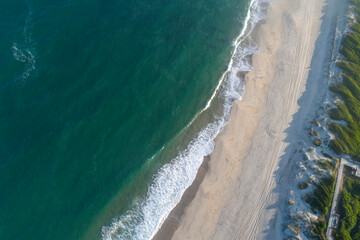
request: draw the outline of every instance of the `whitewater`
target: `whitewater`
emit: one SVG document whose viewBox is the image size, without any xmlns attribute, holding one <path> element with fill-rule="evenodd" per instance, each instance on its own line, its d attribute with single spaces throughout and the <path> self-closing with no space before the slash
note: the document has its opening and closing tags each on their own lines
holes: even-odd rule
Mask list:
<svg viewBox="0 0 360 240">
<path fill-rule="evenodd" d="M 250 56 L 258 50 L 255 42 L 251 39 L 251 35 L 257 23 L 266 17 L 265 11 L 267 4 L 272 0 L 252 0 L 249 4 L 247 15 L 243 27 L 238 36 L 233 43 L 234 49 L 226 71 L 222 75 L 214 92 L 204 108 L 199 112 L 187 126 L 190 126 L 199 115 L 208 109 L 216 98 L 221 98 L 224 104 L 221 113 L 216 118 L 197 134 L 187 147 L 168 163 L 161 167 L 155 175 L 145 197 L 134 200 L 132 208 L 124 214 L 113 218 L 111 225 L 102 227 L 102 240 L 121 239 L 130 239 L 139 240 L 152 239 L 163 223 L 171 211 L 179 202 L 184 192 L 193 182 L 205 156 L 209 155 L 214 150 L 214 140 L 228 122 L 230 118 L 230 110 L 235 100 L 241 100 L 245 89 L 245 82 L 237 76 L 239 72 L 249 72 L 252 68 Z"/>
</svg>

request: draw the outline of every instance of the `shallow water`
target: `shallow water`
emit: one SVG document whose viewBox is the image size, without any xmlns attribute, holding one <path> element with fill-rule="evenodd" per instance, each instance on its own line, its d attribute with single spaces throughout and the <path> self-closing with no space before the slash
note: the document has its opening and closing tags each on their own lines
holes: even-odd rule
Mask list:
<svg viewBox="0 0 360 240">
<path fill-rule="evenodd" d="M 224 105 L 229 101 L 239 97 L 243 86 L 226 79 L 221 86 L 211 108 L 199 114 L 207 105 L 227 67 L 234 49 L 234 41 L 239 34 L 246 17 L 249 0 L 204 0 L 186 1 L 144 0 L 130 1 L 126 0 L 12 1 L 7 0 L 0 3 L 0 64 L 0 170 L 0 239 L 97 239 L 115 234 L 125 234 L 123 239 L 146 239 L 153 231 L 168 209 L 178 201 L 184 187 L 188 185 L 203 157 L 212 150 L 212 140 L 222 128 L 224 121 Z M 164 211 L 154 212 L 152 204 L 160 199 L 168 199 L 168 203 L 161 202 Z M 126 216 L 129 220 L 120 222 Z"/>
</svg>

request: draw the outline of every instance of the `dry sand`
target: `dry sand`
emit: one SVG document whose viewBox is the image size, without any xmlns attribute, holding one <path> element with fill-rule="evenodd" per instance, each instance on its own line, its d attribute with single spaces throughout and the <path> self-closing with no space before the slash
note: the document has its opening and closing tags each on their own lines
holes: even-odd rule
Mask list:
<svg viewBox="0 0 360 240">
<path fill-rule="evenodd" d="M 203 165 L 194 184 L 188 189 L 179 205 L 175 208 L 154 239 L 222 239 L 282 239 L 281 230 L 282 218 L 277 203 L 282 193 L 274 188 L 279 187 L 277 174 L 280 165 L 282 173 L 290 171 L 291 165 L 279 164 L 290 142 L 296 142 L 297 132 L 302 130 L 305 117 L 298 121 L 293 121 L 293 116 L 299 109 L 299 100 L 306 88 L 310 66 L 320 70 L 326 67 L 325 62 L 328 44 L 319 45 L 321 62 L 312 62 L 315 44 L 323 27 L 324 22 L 330 26 L 333 21 L 322 21 L 327 10 L 326 5 L 336 6 L 336 0 L 276 0 L 268 6 L 266 21 L 257 27 L 255 39 L 261 50 L 253 55 L 253 69 L 246 77 L 246 90 L 242 101 L 235 102 L 231 112 L 231 121 L 215 141 L 215 149 Z M 311 90 L 309 97 L 300 101 L 308 113 L 312 111 L 313 100 L 318 93 L 323 93 L 320 81 L 316 89 Z M 289 131 L 290 122 L 295 132 Z"/>
</svg>

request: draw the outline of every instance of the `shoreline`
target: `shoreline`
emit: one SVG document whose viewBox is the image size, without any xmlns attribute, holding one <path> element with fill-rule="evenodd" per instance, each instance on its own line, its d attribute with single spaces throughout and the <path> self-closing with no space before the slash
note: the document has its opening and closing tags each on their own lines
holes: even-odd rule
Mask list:
<svg viewBox="0 0 360 240">
<path fill-rule="evenodd" d="M 124 214 L 112 219 L 110 224 L 102 227 L 101 235 L 103 239 L 109 239 L 114 235 L 121 238 L 123 233 L 126 234 L 133 232 L 136 236 L 132 235 L 127 237 L 136 237 L 153 239 L 169 215 L 179 203 L 187 189 L 192 185 L 205 158 L 213 151 L 215 139 L 228 123 L 230 115 L 231 108 L 235 99 L 241 99 L 244 91 L 244 80 L 236 74 L 241 72 L 245 73 L 250 71 L 252 66 L 250 55 L 257 51 L 257 47 L 249 36 L 251 35 L 258 22 L 264 18 L 264 7 L 270 0 L 250 0 L 245 20 L 240 32 L 232 44 L 234 48 L 226 69 L 223 73 L 212 95 L 205 106 L 190 122 L 180 133 L 185 129 L 194 125 L 196 130 L 200 130 L 192 139 L 189 144 L 170 161 L 162 166 L 153 176 L 152 182 L 148 189 L 146 196 L 141 202 L 137 204 L 135 212 L 129 211 Z M 201 122 L 205 114 L 208 115 L 205 122 Z M 130 222 L 134 219 L 139 222 L 134 224 Z M 201 129 L 195 125 L 200 123 Z M 207 124 L 202 126 L 203 123 Z"/>
<path fill-rule="evenodd" d="M 193 182 L 184 193 L 180 201 L 176 206 L 170 213 L 164 222 L 159 230 L 152 239 L 157 240 L 163 240 L 170 239 L 178 228 L 180 222 L 180 218 L 184 213 L 185 210 L 194 198 L 209 168 L 210 156 L 205 156 L 203 162 L 199 168 L 195 179 Z"/>
<path fill-rule="evenodd" d="M 285 133 L 299 107 L 297 102 L 305 90 L 310 64 L 314 53 L 315 43 L 320 32 L 321 19 L 323 15 L 322 11 L 326 0 L 305 0 L 301 2 L 295 1 L 275 0 L 269 4 L 267 18 L 257 25 L 252 34 L 260 50 L 253 55 L 253 70 L 246 75 L 246 89 L 242 101 L 235 101 L 230 114 L 231 120 L 215 140 L 215 148 L 208 159 L 204 161 L 194 183 L 187 189 L 181 201 L 171 213 L 153 239 L 192 239 L 205 239 L 252 238 L 265 238 L 270 236 L 274 239 L 281 238 L 281 217 L 277 209 L 268 207 L 277 202 L 279 195 L 273 193 L 277 186 L 275 173 L 278 169 L 280 159 L 288 145 L 284 140 L 289 137 L 289 133 Z"/>
<path fill-rule="evenodd" d="M 204 156 L 204 160 L 199 168 L 195 178 L 193 182 L 186 190 L 182 196 L 179 202 L 169 214 L 159 229 L 151 239 L 152 240 L 167 240 L 172 238 L 175 232 L 178 228 L 181 220 L 181 218 L 184 214 L 186 209 L 195 197 L 199 188 L 203 181 L 206 174 L 208 173 L 211 160 L 212 151 L 208 156 Z M 249 35 L 251 39 L 257 39 L 259 30 L 259 27 L 267 20 L 261 19 L 256 25 Z M 245 80 L 247 75 L 252 71 L 244 71 L 246 72 L 239 71 L 237 75 L 239 79 Z M 243 100 L 235 100 L 232 107 L 230 111 L 230 117 L 232 114 L 235 103 Z M 253 53 L 245 57 L 252 59 L 254 53 Z M 216 139 L 220 137 L 223 133 L 222 131 L 215 139 L 215 145 L 216 143 Z M 271 3 L 261 3 L 267 5 L 266 8 Z M 246 89 L 244 93 L 246 95 Z M 227 126 L 226 124 L 225 130 Z"/>
</svg>

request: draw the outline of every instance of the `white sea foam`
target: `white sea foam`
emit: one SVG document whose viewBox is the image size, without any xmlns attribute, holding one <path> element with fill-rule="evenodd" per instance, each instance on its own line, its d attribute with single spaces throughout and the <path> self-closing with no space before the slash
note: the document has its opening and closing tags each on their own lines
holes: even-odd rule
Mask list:
<svg viewBox="0 0 360 240">
<path fill-rule="evenodd" d="M 120 239 L 127 240 L 129 239 L 140 240 L 151 239 L 159 229 L 171 211 L 180 200 L 184 192 L 193 182 L 205 156 L 210 154 L 214 147 L 214 139 L 222 130 L 229 120 L 229 115 L 232 104 L 235 99 L 241 99 L 244 91 L 244 85 L 237 75 L 239 71 L 250 71 L 252 67 L 247 57 L 258 50 L 256 45 L 250 37 L 250 34 L 258 22 L 265 17 L 264 12 L 264 5 L 261 3 L 270 2 L 267 0 L 252 0 L 250 4 L 247 16 L 242 31 L 238 37 L 234 42 L 234 51 L 228 66 L 227 70 L 222 76 L 212 96 L 206 105 L 202 112 L 209 108 L 213 100 L 218 96 L 225 98 L 223 112 L 214 122 L 209 124 L 202 130 L 197 135 L 190 143 L 187 148 L 169 163 L 160 168 L 153 178 L 153 181 L 144 198 L 135 200 L 133 208 L 123 215 L 114 218 L 111 225 L 102 227 L 102 240 Z"/>
<path fill-rule="evenodd" d="M 30 27 L 32 19 L 32 12 L 31 7 L 28 2 L 29 12 L 26 18 L 25 23 L 22 34 L 23 35 L 23 39 L 22 41 L 18 43 L 14 42 L 12 46 L 13 57 L 18 61 L 24 63 L 24 69 L 20 76 L 20 79 L 24 80 L 28 78 L 33 71 L 35 71 L 35 64 L 36 62 L 34 42 L 33 41 L 31 35 Z"/>
<path fill-rule="evenodd" d="M 34 51 L 35 50 L 28 47 L 18 47 L 20 46 L 16 43 L 13 43 L 12 49 L 13 51 L 13 57 L 17 60 L 25 64 L 24 69 L 20 76 L 21 79 L 23 80 L 27 79 L 30 75 L 35 69 L 35 65 L 36 61 Z"/>
</svg>

